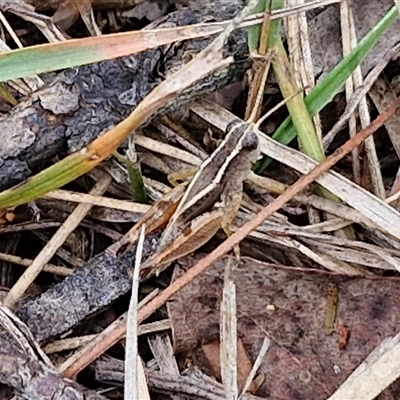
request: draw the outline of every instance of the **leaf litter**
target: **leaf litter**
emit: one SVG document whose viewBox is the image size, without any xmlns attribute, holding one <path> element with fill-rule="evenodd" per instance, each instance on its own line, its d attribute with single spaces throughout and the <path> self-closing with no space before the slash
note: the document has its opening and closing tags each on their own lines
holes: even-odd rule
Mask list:
<svg viewBox="0 0 400 400">
<path fill-rule="evenodd" d="M 300 215 L 291 214 L 288 207 L 276 213 L 249 236 L 243 246 L 242 264 L 231 269 L 225 284 L 231 301 L 223 301 L 224 271 L 227 260 L 217 261 L 207 270 L 178 290 L 172 289 L 163 297 L 157 296 L 137 314 L 139 323 L 169 299 L 167 308 L 172 328 L 172 343 L 180 369 L 189 371 L 187 377 L 170 372 L 158 375 L 151 362 L 154 346 L 140 352 L 146 361 L 145 371 L 151 391 L 176 395 L 179 386 L 188 393 L 203 386 L 202 398 L 227 398 L 235 398 L 245 379 L 240 367 L 246 365 L 244 375 L 248 375 L 264 343 L 269 342 L 259 368 L 254 370 L 251 390 L 263 398 L 375 398 L 398 377 L 396 336 L 398 332 L 397 301 L 399 260 L 398 243 L 400 237 L 395 198 L 384 199 L 397 192 L 396 181 L 397 157 L 382 170 L 378 163 L 398 148 L 393 122 L 396 115 L 385 124 L 390 139 L 381 133 L 375 137 L 376 149 L 358 147 L 358 180 L 353 168 L 356 157 L 344 159 L 334 172 L 327 172 L 317 179 L 318 183 L 338 196 L 345 204 L 336 203 L 308 191 L 301 192 L 289 204 L 302 211 Z M 60 283 L 51 278 L 52 288 L 47 292 L 44 284 L 40 289 L 45 294 L 35 300 L 25 301 L 17 313 L 27 324 L 36 338 L 44 343 L 79 324 L 72 336 L 98 332 L 106 327 L 94 316 L 95 330 L 87 324 L 87 317 L 107 306 L 102 315 L 117 327 L 104 330 L 101 337 L 110 343 L 102 347 L 97 356 L 124 337 L 125 321 L 117 319 L 118 308 L 110 304 L 130 289 L 132 252 L 125 255 L 125 260 L 118 260 L 115 271 L 115 286 L 109 286 L 104 276 L 110 272 L 109 266 L 116 262 L 115 253 L 101 253 L 105 247 L 93 251 L 100 253 L 95 259 L 85 256 L 86 265 Z M 169 189 L 165 180 L 154 185 L 155 174 L 147 166 L 160 170 L 165 175 L 200 164 L 198 155 L 208 151 L 204 132 L 212 127 L 224 130 L 224 121 L 232 117 L 217 105 L 203 101 L 192 106 L 189 118 L 182 123 L 199 150 L 194 153 L 179 147 L 171 162 L 169 146 L 173 145 L 156 128 L 156 124 L 143 128 L 142 133 L 149 141 L 137 137 L 145 171 L 152 180 L 145 180 L 151 198 L 156 201 Z M 138 219 L 145 210 L 130 207 L 126 174 L 116 172 L 114 161 L 103 163 L 101 177 L 106 170 L 115 181 L 107 183 L 107 197 L 121 199 L 118 208 L 124 217 L 117 215 L 113 204 L 93 193 L 90 198 L 76 198 L 68 188 L 64 199 L 96 205 L 88 218 L 77 229 L 89 230 L 94 237 L 102 235 L 102 223 L 111 240 L 117 240 L 128 230 L 120 223 Z M 324 15 L 335 10 L 329 6 L 311 21 L 309 38 L 314 68 L 324 75 L 340 58 L 342 52 L 325 50 L 340 43 L 332 39 L 338 31 L 338 18 L 334 25 L 327 25 Z M 262 152 L 282 164 L 276 168 L 283 172 L 289 167 L 302 174 L 308 173 L 317 164 L 297 151 L 275 143 L 260 134 Z M 52 312 L 55 319 L 61 319 L 58 310 L 47 309 L 51 298 L 60 300 L 65 282 L 72 284 L 68 296 L 74 296 L 77 275 L 83 285 L 81 298 L 63 317 L 67 323 L 50 332 L 44 322 Z M 269 181 L 248 180 L 250 199 L 242 203 L 244 215 L 235 230 L 257 213 L 265 202 L 261 193 L 278 194 L 271 188 L 276 177 L 272 172 Z M 369 92 L 378 112 L 385 111 L 395 98 L 391 80 L 395 78 L 396 66 L 393 61 Z M 368 31 L 384 13 L 383 1 L 379 10 L 365 5 L 355 15 L 355 31 Z M 378 45 L 361 69 L 366 72 L 379 63 L 385 53 L 394 46 L 395 35 L 387 33 L 385 46 Z M 356 224 L 357 240 L 333 235 L 350 221 L 343 221 L 346 206 Z M 336 216 L 336 222 L 316 220 L 305 209 L 306 198 L 314 200 L 313 205 Z M 22 226 L 31 218 L 28 210 L 16 209 L 17 220 L 0 229 L 21 226 L 23 240 L 31 240 L 32 234 Z M 179 276 L 196 263 L 199 255 L 176 261 L 170 288 Z M 169 273 L 141 284 L 141 295 L 156 287 L 166 287 Z M 44 214 L 52 222 L 66 219 L 59 199 Z M 220 306 L 225 319 L 231 315 L 231 330 L 220 339 Z M 197 372 L 197 367 L 212 377 L 219 377 L 218 370 L 222 362 L 222 383 L 229 382 L 229 390 Z M 60 37 L 60 33 L 52 24 L 42 26 L 49 39 Z M 98 291 L 99 297 L 84 311 L 79 310 L 91 295 L 85 291 Z M 4 253 L 13 252 L 11 243 L 22 239 L 6 235 Z M 95 372 L 100 361 L 103 369 L 119 361 L 105 358 L 91 365 Z M 395 399 L 399 392 L 394 383 L 382 396 Z M 291 184 L 295 179 L 281 173 L 275 184 Z M 89 187 L 83 178 L 74 183 L 81 192 Z M 345 141 L 342 130 L 333 143 L 333 149 Z M 224 354 L 217 363 L 208 355 L 220 351 Z M 37 258 L 34 263 L 46 264 L 57 249 L 53 248 L 44 262 Z M 374 360 L 364 363 L 369 353 L 380 353 Z M 14 359 L 35 362 L 25 355 L 18 354 Z M 97 274 L 88 287 L 87 279 L 97 269 Z M 36 257 L 21 250 L 19 244 L 18 253 L 25 257 Z M 72 310 L 76 311 L 76 320 L 67 322 Z M 171 377 L 178 384 L 172 389 L 168 382 Z M 164 338 L 162 348 L 169 349 L 168 339 Z M 59 266 L 64 266 L 58 257 L 51 259 Z M 121 355 L 123 350 L 119 343 L 114 349 Z M 113 376 L 115 383 L 122 384 L 123 379 Z M 95 170 L 87 174 L 97 181 Z M 237 363 L 223 361 L 235 356 Z M 377 192 L 376 179 L 383 179 Z M 354 174 L 355 184 L 349 179 L 349 172 Z M 368 126 L 368 120 L 363 119 L 360 126 Z M 228 352 L 229 348 L 236 348 L 236 355 Z M 351 373 L 361 364 L 358 375 Z M 322 114 L 323 133 L 327 130 Z M 7 382 L 7 372 L 2 377 L 2 382 Z M 233 386 L 236 374 L 239 387 Z M 318 22 L 325 30 L 314 28 Z M 42 285 L 41 274 L 36 287 Z M 158 140 L 159 148 L 150 141 Z M 376 375 L 375 370 L 388 372 Z M 203 131 L 193 128 L 203 125 Z M 8 258 L 8 262 L 23 262 Z M 205 347 L 213 345 L 211 353 Z M 98 382 L 107 383 L 103 376 Z M 329 107 L 336 116 L 340 113 Z M 58 355 L 65 361 L 65 353 Z M 169 361 L 174 358 L 170 350 Z M 106 287 L 110 292 L 103 296 Z M 159 361 L 159 371 L 164 371 Z"/>
</svg>

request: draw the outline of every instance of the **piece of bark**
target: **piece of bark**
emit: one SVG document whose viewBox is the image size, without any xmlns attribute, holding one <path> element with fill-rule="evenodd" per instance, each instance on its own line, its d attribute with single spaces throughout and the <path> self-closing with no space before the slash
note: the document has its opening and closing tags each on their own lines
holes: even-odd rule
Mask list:
<svg viewBox="0 0 400 400">
<path fill-rule="evenodd" d="M 1 361 L 0 366 L 0 382 L 12 387 L 21 400 L 25 399 L 46 400 L 50 399 L 57 400 L 106 400 L 106 397 L 100 395 L 78 384 L 72 380 L 62 377 L 56 370 L 51 368 L 34 358 L 24 355 L 17 351 L 12 351 L 4 352 L 1 345 L 0 356 Z"/>
<path fill-rule="evenodd" d="M 299 399 L 324 399 L 331 395 L 362 360 L 386 337 L 397 333 L 400 322 L 400 316 L 397 311 L 400 305 L 400 299 L 397 295 L 400 288 L 399 279 L 344 278 L 325 273 L 307 273 L 260 263 L 244 258 L 243 265 L 232 272 L 232 277 L 236 284 L 238 312 L 238 334 L 254 362 L 265 336 L 269 337 L 271 345 L 259 370 L 265 375 L 265 381 L 257 394 L 272 398 Z M 208 331 L 219 324 L 219 311 L 223 282 L 223 260 L 179 292 L 168 304 L 169 315 L 172 321 L 175 352 L 194 350 Z M 345 349 L 341 349 L 339 334 L 326 335 L 325 319 L 327 298 L 331 282 L 339 288 L 339 301 L 337 322 L 345 326 L 350 334 Z M 183 267 L 178 267 L 173 274 L 175 278 L 183 273 Z"/>
<path fill-rule="evenodd" d="M 151 370 L 146 367 L 145 371 L 147 382 L 150 390 L 156 393 L 175 395 L 181 398 L 199 400 L 225 400 L 225 396 L 223 386 L 219 383 L 203 374 L 199 371 L 193 370 L 179 376 Z M 115 385 L 122 385 L 124 378 L 124 362 L 120 360 L 107 356 L 102 356 L 89 367 L 95 371 L 95 377 L 97 381 Z M 261 398 L 246 394 L 241 398 L 244 400 L 259 400 Z"/>
<path fill-rule="evenodd" d="M 0 307 L 0 345 L 0 383 L 4 384 L 12 388 L 20 399 L 26 399 L 45 400 L 49 399 L 60 400 L 105 400 L 106 398 L 91 391 L 71 380 L 61 376 L 41 349 L 34 340 L 28 328 L 5 307 Z"/>
<path fill-rule="evenodd" d="M 8 114 L 0 118 L 0 140 L 3 144 L 0 148 L 0 191 L 18 183 L 25 179 L 48 163 L 54 156 L 79 150 L 100 135 L 125 118 L 148 93 L 166 77 L 178 69 L 209 44 L 212 38 L 204 38 L 148 50 L 139 54 L 70 69 L 61 73 L 53 83 L 36 92 L 20 103 Z M 240 30 L 232 35 L 225 47 L 226 55 L 232 55 L 236 62 L 224 70 L 205 78 L 189 89 L 158 111 L 161 114 L 175 109 L 240 78 L 246 68 L 248 55 L 245 32 Z M 201 7 L 197 9 L 183 8 L 170 14 L 165 18 L 149 27 L 169 27 L 187 25 L 202 22 L 208 17 L 219 20 L 232 18 L 243 5 L 243 0 L 235 0 L 228 3 L 220 0 L 212 2 L 212 7 Z"/>
<path fill-rule="evenodd" d="M 75 326 L 88 316 L 102 309 L 130 290 L 132 280 L 128 272 L 132 272 L 135 258 L 136 247 L 120 256 L 116 257 L 106 250 L 86 262 L 83 267 L 77 269 L 73 274 L 54 286 L 38 297 L 22 305 L 17 312 L 18 316 L 26 323 L 36 340 L 40 342 L 62 333 Z M 147 236 L 144 243 L 143 258 L 147 258 L 154 250 L 157 242 L 154 236 Z"/>
</svg>

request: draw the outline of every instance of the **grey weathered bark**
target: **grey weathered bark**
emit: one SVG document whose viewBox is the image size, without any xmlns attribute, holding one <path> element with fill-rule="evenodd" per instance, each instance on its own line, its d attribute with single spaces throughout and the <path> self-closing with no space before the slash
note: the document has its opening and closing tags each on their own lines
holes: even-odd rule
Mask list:
<svg viewBox="0 0 400 400">
<path fill-rule="evenodd" d="M 50 399 L 57 400 L 106 400 L 106 397 L 89 390 L 73 381 L 62 377 L 56 370 L 49 367 L 40 361 L 15 350 L 4 351 L 0 349 L 0 382 L 12 387 L 21 400 L 25 399 L 46 400 Z"/>
<path fill-rule="evenodd" d="M 40 296 L 22 305 L 17 314 L 27 325 L 37 341 L 44 341 L 50 337 L 60 334 L 75 326 L 90 315 L 102 309 L 130 290 L 131 284 L 131 278 L 128 273 L 132 271 L 135 255 L 135 247 L 134 249 L 118 257 L 113 256 L 106 250 L 91 259 L 82 267 L 77 269 L 74 274 L 52 287 Z M 145 240 L 143 258 L 147 258 L 153 250 L 157 242 L 154 236 L 148 236 Z"/>
<path fill-rule="evenodd" d="M 179 376 L 175 376 L 158 371 L 153 371 L 146 368 L 145 371 L 147 383 L 150 390 L 157 393 L 180 396 L 184 398 L 200 400 L 222 400 L 226 398 L 222 384 L 195 369 Z M 123 384 L 124 374 L 124 362 L 108 356 L 104 356 L 94 362 L 91 368 L 95 371 L 96 381 L 103 382 L 115 385 L 119 385 Z M 242 400 L 259 400 L 262 398 L 248 394 L 244 394 Z"/>
<path fill-rule="evenodd" d="M 177 70 L 183 63 L 210 43 L 211 38 L 187 41 L 173 46 L 151 49 L 140 54 L 71 69 L 62 72 L 53 83 L 38 91 L 14 108 L 11 112 L 0 119 L 0 191 L 19 183 L 50 162 L 51 158 L 59 154 L 75 152 L 126 117 L 132 110 L 164 77 Z M 245 71 L 247 56 L 247 48 L 244 32 L 237 32 L 228 42 L 225 52 L 234 56 L 237 62 L 230 67 L 227 74 L 215 74 L 201 81 L 164 108 L 159 110 L 159 114 L 175 109 L 238 78 Z M 242 0 L 226 2 L 220 0 L 212 3 L 214 7 L 184 8 L 170 14 L 157 25 L 162 26 L 179 26 L 203 22 L 207 15 L 216 20 L 228 19 L 234 16 L 243 4 Z"/>
</svg>

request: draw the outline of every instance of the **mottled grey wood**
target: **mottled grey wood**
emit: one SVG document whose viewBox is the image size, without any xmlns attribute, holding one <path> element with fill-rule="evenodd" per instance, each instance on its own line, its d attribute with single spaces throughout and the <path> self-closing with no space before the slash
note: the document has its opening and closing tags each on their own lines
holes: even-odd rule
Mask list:
<svg viewBox="0 0 400 400">
<path fill-rule="evenodd" d="M 74 381 L 63 377 L 55 370 L 31 356 L 28 356 L 14 349 L 3 350 L 2 342 L 0 348 L 0 382 L 13 388 L 19 399 L 24 400 L 46 400 L 50 399 L 55 400 L 107 400 L 105 397 L 78 384 Z"/>
<path fill-rule="evenodd" d="M 133 270 L 136 248 L 116 257 L 106 250 L 91 259 L 82 267 L 77 269 L 73 274 L 54 286 L 38 297 L 22 305 L 17 314 L 27 325 L 37 341 L 44 341 L 53 336 L 58 335 L 75 326 L 90 315 L 102 309 L 130 290 L 131 286 L 131 277 L 129 273 Z M 147 236 L 145 240 L 143 258 L 147 258 L 154 250 L 157 242 L 154 236 Z"/>
<path fill-rule="evenodd" d="M 158 371 L 154 371 L 146 368 L 145 373 L 148 386 L 150 390 L 156 393 L 179 396 L 184 399 L 207 400 L 222 400 L 226 398 L 222 384 L 204 374 L 197 369 L 193 369 L 184 373 L 179 376 L 168 374 Z M 122 385 L 124 377 L 124 361 L 107 356 L 103 356 L 94 362 L 91 367 L 95 372 L 96 381 L 116 385 Z M 262 398 L 248 394 L 246 394 L 241 398 L 244 400 L 259 400 Z"/>
<path fill-rule="evenodd" d="M 181 67 L 184 63 L 209 44 L 212 38 L 204 38 L 153 49 L 131 56 L 70 69 L 60 73 L 53 83 L 36 92 L 0 119 L 0 191 L 19 183 L 48 164 L 55 155 L 75 152 L 125 118 L 146 95 L 167 76 Z M 246 68 L 248 56 L 245 33 L 241 31 L 235 33 L 229 40 L 226 46 L 226 53 L 235 57 L 236 62 L 226 69 L 204 79 L 158 111 L 158 115 L 173 110 L 239 78 Z M 153 26 L 180 26 L 202 22 L 206 19 L 220 20 L 232 18 L 242 6 L 243 0 L 227 1 L 217 0 L 204 7 L 183 8 L 169 15 Z"/>
</svg>

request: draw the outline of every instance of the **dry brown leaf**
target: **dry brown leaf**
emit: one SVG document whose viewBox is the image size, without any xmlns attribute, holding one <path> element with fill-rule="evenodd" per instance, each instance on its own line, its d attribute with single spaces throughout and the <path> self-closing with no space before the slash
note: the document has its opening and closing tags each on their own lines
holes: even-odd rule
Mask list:
<svg viewBox="0 0 400 400">
<path fill-rule="evenodd" d="M 201 348 L 212 372 L 213 376 L 220 380 L 221 378 L 220 351 L 220 341 L 216 339 L 211 341 L 206 341 L 201 344 Z M 239 391 L 241 391 L 252 368 L 252 362 L 245 348 L 241 339 L 238 339 L 237 348 L 237 369 L 238 385 Z M 257 376 L 251 385 L 248 391 L 249 393 L 254 394 L 257 390 L 259 386 L 259 380 Z"/>
<path fill-rule="evenodd" d="M 400 321 L 399 309 L 400 299 L 396 295 L 400 288 L 400 280 L 393 279 L 344 278 L 320 272 L 306 273 L 287 268 L 280 268 L 243 258 L 243 265 L 231 273 L 237 289 L 238 334 L 253 363 L 265 336 L 271 338 L 271 344 L 259 371 L 265 374 L 265 381 L 257 394 L 271 398 L 297 399 L 301 398 L 324 399 L 334 392 L 345 379 L 384 338 L 397 332 Z M 195 348 L 201 342 L 203 333 L 218 324 L 223 280 L 221 272 L 226 261 L 223 260 L 179 292 L 168 305 L 169 313 L 173 327 L 175 351 L 180 352 Z M 346 334 L 336 332 L 329 336 L 325 332 L 326 295 L 331 283 L 337 284 L 339 293 L 338 320 L 346 329 Z M 183 260 L 174 272 L 175 278 L 183 273 Z M 337 344 L 344 341 L 348 344 L 343 349 Z M 207 365 L 199 365 L 206 371 Z"/>
</svg>

